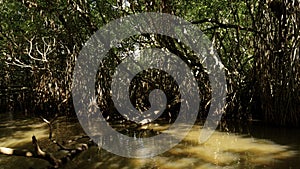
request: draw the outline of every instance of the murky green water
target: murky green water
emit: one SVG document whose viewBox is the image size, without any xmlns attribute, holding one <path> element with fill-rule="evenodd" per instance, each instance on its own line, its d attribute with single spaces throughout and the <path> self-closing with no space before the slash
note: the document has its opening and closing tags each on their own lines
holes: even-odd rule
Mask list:
<svg viewBox="0 0 300 169">
<path fill-rule="evenodd" d="M 248 124 L 246 125 L 231 125 L 234 127 L 223 127 L 222 130 L 227 132 L 216 131 L 208 141 L 203 144 L 198 144 L 198 139 L 201 128 L 199 125 L 195 125 L 185 139 L 179 144 L 170 150 L 156 157 L 145 159 L 131 159 L 117 156 L 97 147 L 90 148 L 89 150 L 82 153 L 72 161 L 67 164 L 64 168 L 69 169 L 73 168 L 126 169 L 180 169 L 233 168 L 273 168 L 300 168 L 300 129 L 294 129 L 270 127 L 257 124 Z M 43 150 L 51 152 L 56 156 L 63 156 L 63 152 L 57 152 L 56 147 L 49 142 L 48 138 L 48 126 L 42 122 L 39 118 L 22 118 L 14 119 L 1 115 L 0 128 L 0 147 L 10 147 L 22 149 L 32 149 L 31 138 L 33 134 L 37 137 Z M 84 134 L 79 124 L 74 120 L 67 119 L 66 117 L 60 117 L 54 125 L 54 136 L 59 141 L 63 143 L 77 136 Z M 44 168 L 50 165 L 43 160 L 21 157 L 16 157 L 0 155 L 0 169 L 9 169 Z M 150 129 L 163 131 L 169 125 L 163 125 L 153 124 L 146 127 Z"/>
</svg>

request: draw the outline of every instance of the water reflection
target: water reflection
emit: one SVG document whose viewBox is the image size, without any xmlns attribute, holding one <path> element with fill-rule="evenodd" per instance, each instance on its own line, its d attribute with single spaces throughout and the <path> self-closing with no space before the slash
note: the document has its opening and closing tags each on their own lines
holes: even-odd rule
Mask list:
<svg viewBox="0 0 300 169">
<path fill-rule="evenodd" d="M 145 168 L 173 169 L 192 168 L 190 169 L 215 168 L 283 168 L 296 168 L 300 163 L 297 159 L 299 156 L 299 143 L 295 142 L 296 148 L 290 145 L 279 144 L 266 139 L 256 138 L 243 134 L 224 132 L 216 132 L 211 136 L 207 142 L 199 145 L 198 140 L 201 126 L 195 125 L 190 132 L 181 143 L 174 147 L 170 150 L 156 157 L 144 159 L 130 159 L 117 156 L 97 147 L 90 148 L 89 150 L 81 154 L 65 166 L 66 169 L 77 168 L 125 169 L 147 169 Z M 23 119 L 4 121 L 0 121 L 0 146 L 26 148 L 31 149 L 31 137 L 34 133 L 40 140 L 47 140 L 48 134 L 48 127 L 37 118 L 28 120 Z M 0 155 L 0 168 L 12 168 L 16 169 L 20 168 L 44 168 L 48 166 L 47 161 L 18 157 L 11 157 Z M 55 125 L 56 138 L 67 139 L 82 134 L 82 130 L 77 122 L 65 120 L 61 118 L 59 123 Z M 157 124 L 153 125 L 143 126 L 143 130 L 151 129 L 162 132 L 170 126 L 166 125 L 160 125 Z M 46 141 L 42 146 L 49 151 L 55 151 L 54 147 L 48 146 Z M 173 130 L 168 132 L 175 132 L 180 133 L 180 131 Z M 287 134 L 283 137 L 289 137 Z M 148 152 L 148 149 L 143 150 Z"/>
<path fill-rule="evenodd" d="M 250 168 L 261 167 L 274 166 L 277 161 L 286 159 L 297 155 L 295 151 L 290 150 L 288 146 L 278 145 L 273 142 L 262 139 L 257 139 L 231 133 L 216 132 L 210 137 L 208 141 L 203 144 L 198 144 L 200 126 L 195 126 L 183 141 L 178 145 L 169 151 L 159 156 L 149 159 L 138 160 L 140 159 L 132 160 L 136 168 L 142 168 L 146 165 L 151 166 L 152 163 L 162 168 L 168 169 L 193 168 L 216 168 L 220 167 L 233 168 Z"/>
</svg>

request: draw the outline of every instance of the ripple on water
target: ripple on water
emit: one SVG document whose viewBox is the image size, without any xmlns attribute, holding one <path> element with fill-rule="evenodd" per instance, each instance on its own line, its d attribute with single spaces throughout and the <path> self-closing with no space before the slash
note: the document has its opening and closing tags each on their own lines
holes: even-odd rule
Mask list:
<svg viewBox="0 0 300 169">
<path fill-rule="evenodd" d="M 205 143 L 199 144 L 198 140 L 201 129 L 199 125 L 195 125 L 183 141 L 168 151 L 155 157 L 142 159 L 131 159 L 117 156 L 103 150 L 99 153 L 97 149 L 92 149 L 76 158 L 75 165 L 69 165 L 69 168 L 89 166 L 93 168 L 107 168 L 142 169 L 147 168 L 176 169 L 189 168 L 193 169 L 228 168 L 257 168 L 269 166 L 270 169 L 279 162 L 297 156 L 296 152 L 291 150 L 290 146 L 277 144 L 269 140 L 254 138 L 247 136 L 238 134 L 221 132 L 216 131 Z M 32 119 L 34 120 L 0 122 L 0 146 L 11 147 L 19 147 L 31 145 L 31 138 L 34 133 L 40 140 L 42 138 L 47 139 L 49 130 L 47 125 L 39 119 Z M 4 166 L 10 168 L 17 169 L 21 157 L 15 158 L 5 156 L 1 156 L 0 161 L 0 168 Z M 78 126 L 74 124 L 63 123 L 59 127 L 66 128 L 60 130 L 59 134 L 64 136 L 64 132 L 73 133 L 78 136 Z M 168 128 L 168 125 L 156 125 L 148 125 L 149 129 L 162 131 Z M 42 161 L 34 161 L 26 158 L 22 158 L 26 166 L 33 166 Z M 169 133 L 180 133 L 180 131 L 172 130 Z"/>
</svg>

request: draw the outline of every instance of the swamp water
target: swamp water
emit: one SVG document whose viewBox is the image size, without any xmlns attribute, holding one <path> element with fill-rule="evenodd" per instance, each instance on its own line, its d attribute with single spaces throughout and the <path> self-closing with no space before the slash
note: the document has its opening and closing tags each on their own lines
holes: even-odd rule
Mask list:
<svg viewBox="0 0 300 169">
<path fill-rule="evenodd" d="M 118 156 L 96 147 L 92 147 L 78 156 L 67 164 L 64 168 L 68 169 L 79 168 L 91 169 L 95 168 L 104 169 L 192 169 L 206 169 L 230 168 L 234 169 L 238 168 L 242 169 L 253 168 L 293 168 L 297 169 L 300 168 L 300 129 L 294 129 L 269 127 L 258 124 L 248 124 L 247 129 L 239 127 L 237 131 L 232 127 L 221 130 L 215 131 L 208 141 L 203 144 L 198 143 L 201 126 L 195 125 L 182 142 L 168 151 L 152 158 L 138 159 L 131 159 Z M 62 153 L 58 153 L 57 148 L 48 141 L 49 127 L 38 118 L 18 118 L 14 119 L 1 115 L 0 126 L 0 147 L 7 147 L 19 149 L 33 149 L 31 141 L 31 137 L 35 135 L 39 141 L 41 148 L 46 151 L 51 152 L 57 157 L 62 156 Z M 67 142 L 67 140 L 85 134 L 76 120 L 70 120 L 65 117 L 61 117 L 53 124 L 54 130 L 53 129 L 54 138 L 61 142 Z M 48 162 L 38 159 L 12 156 L 0 155 L 0 169 L 27 169 L 32 168 L 36 169 L 49 167 Z M 155 131 L 162 131 L 169 126 L 167 125 L 150 124 L 146 127 Z"/>
</svg>

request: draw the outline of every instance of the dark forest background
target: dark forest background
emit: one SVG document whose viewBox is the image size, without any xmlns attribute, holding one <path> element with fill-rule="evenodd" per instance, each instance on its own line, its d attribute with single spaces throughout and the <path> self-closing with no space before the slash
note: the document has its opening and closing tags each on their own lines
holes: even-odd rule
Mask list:
<svg viewBox="0 0 300 169">
<path fill-rule="evenodd" d="M 143 12 L 163 12 L 179 16 L 197 26 L 206 34 L 213 43 L 225 67 L 226 72 L 228 92 L 225 119 L 257 119 L 265 122 L 283 126 L 300 126 L 300 120 L 300 9 L 299 0 L 248 0 L 244 1 L 228 0 L 194 0 L 190 1 L 168 0 L 151 1 L 147 0 L 76 0 L 72 1 L 64 0 L 45 1 L 41 0 L 0 0 L 0 113 L 17 112 L 27 115 L 53 115 L 58 114 L 71 116 L 75 115 L 73 107 L 71 91 L 72 83 L 72 74 L 76 59 L 85 41 L 102 26 L 115 19 L 131 14 Z M 210 102 L 210 87 L 207 74 L 188 47 L 173 39 L 157 35 L 141 35 L 123 41 L 120 46 L 110 51 L 104 65 L 99 67 L 99 76 L 102 80 L 97 91 L 103 95 L 96 100 L 106 115 L 116 118 L 114 106 L 110 95 L 109 86 L 114 69 L 124 58 L 119 53 L 133 51 L 137 48 L 134 44 L 139 43 L 138 48 L 154 47 L 165 48 L 178 56 L 188 64 L 194 72 L 201 92 L 200 116 L 205 118 Z M 147 93 L 156 88 L 160 88 L 166 92 L 173 114 L 178 108 L 178 89 L 170 76 L 155 70 L 147 70 L 138 75 L 131 84 L 131 102 L 135 104 L 138 109 L 145 110 L 150 106 L 147 100 Z M 166 115 L 172 118 L 177 116 Z M 143 85 L 139 85 L 142 81 Z"/>
</svg>

